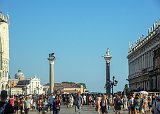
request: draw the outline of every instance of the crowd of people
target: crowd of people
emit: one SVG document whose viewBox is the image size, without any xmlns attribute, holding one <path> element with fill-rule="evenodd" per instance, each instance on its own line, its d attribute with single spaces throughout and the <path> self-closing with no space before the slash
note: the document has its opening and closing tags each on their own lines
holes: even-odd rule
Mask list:
<svg viewBox="0 0 160 114">
<path fill-rule="evenodd" d="M 83 105 L 87 105 L 88 107 L 96 110 L 98 114 L 108 114 L 109 110 L 114 110 L 112 111 L 116 114 L 122 114 L 122 110 L 124 111 L 128 111 L 128 114 L 149 114 L 151 113 L 156 114 L 160 114 L 160 96 L 154 95 L 148 96 L 150 95 L 138 94 L 132 94 L 128 96 L 124 95 L 115 94 L 114 96 L 108 96 L 104 94 L 79 94 L 81 93 L 64 94 L 60 95 L 60 94 L 40 95 L 13 95 L 8 97 L 7 95 L 7 91 L 3 90 L 1 92 L 0 110 L 0 114 L 14 114 L 12 113 L 19 114 L 28 114 L 30 110 L 31 111 L 35 111 L 42 112 L 42 114 L 44 114 L 48 112 L 55 114 L 59 114 L 61 106 L 62 105 L 66 106 L 66 108 L 69 108 L 74 107 L 75 111 L 75 113 L 81 113 L 81 109 Z"/>
<path fill-rule="evenodd" d="M 0 98 L 1 96 L 0 107 L 0 114 L 28 114 L 30 110 L 31 111 L 38 111 L 44 113 L 49 111 L 51 112 L 52 110 L 53 114 L 59 114 L 60 109 L 61 99 L 59 95 L 52 95 L 54 94 L 48 95 L 17 95 L 12 96 L 14 95 L 8 97 L 7 92 L 8 91 L 2 90 L 1 93 Z"/>
<path fill-rule="evenodd" d="M 119 95 L 115 94 L 112 98 L 112 95 L 109 99 L 108 96 L 104 95 L 100 95 L 97 97 L 96 108 L 98 114 L 107 114 L 111 106 L 111 110 L 112 108 L 114 113 L 115 111 L 115 114 L 122 114 L 121 111 L 128 111 L 128 114 L 152 114 L 150 113 L 156 114 L 160 114 L 160 96 L 156 95 L 149 96 L 147 95 L 137 93 L 136 95 L 132 94 L 127 97 L 126 95 Z"/>
</svg>

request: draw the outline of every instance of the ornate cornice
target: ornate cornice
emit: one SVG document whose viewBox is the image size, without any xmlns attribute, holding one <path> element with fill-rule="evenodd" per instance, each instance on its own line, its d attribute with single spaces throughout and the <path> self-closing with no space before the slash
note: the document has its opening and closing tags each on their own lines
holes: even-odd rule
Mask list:
<svg viewBox="0 0 160 114">
<path fill-rule="evenodd" d="M 148 34 L 145 38 L 143 34 L 139 37 L 139 39 L 135 42 L 136 43 L 131 45 L 129 42 L 128 56 L 133 55 L 131 54 L 135 52 L 142 47 L 152 39 L 153 39 L 156 34 L 160 33 L 160 20 L 159 20 L 155 22 L 152 27 L 148 29 Z"/>
</svg>

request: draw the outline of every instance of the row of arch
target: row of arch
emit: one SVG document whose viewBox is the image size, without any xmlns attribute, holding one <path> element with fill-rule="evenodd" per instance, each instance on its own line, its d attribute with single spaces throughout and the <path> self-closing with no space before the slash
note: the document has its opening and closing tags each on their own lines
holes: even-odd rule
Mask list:
<svg viewBox="0 0 160 114">
<path fill-rule="evenodd" d="M 7 90 L 9 87 L 9 85 L 7 84 L 3 84 L 0 86 L 0 90 Z"/>
</svg>

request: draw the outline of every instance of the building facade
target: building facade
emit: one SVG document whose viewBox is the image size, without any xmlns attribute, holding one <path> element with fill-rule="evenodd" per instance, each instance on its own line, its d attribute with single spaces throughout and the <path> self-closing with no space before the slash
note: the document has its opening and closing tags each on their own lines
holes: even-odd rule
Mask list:
<svg viewBox="0 0 160 114">
<path fill-rule="evenodd" d="M 6 16 L 1 13 L 3 12 L 0 12 L 0 90 L 8 90 L 8 80 L 9 64 L 9 17 L 7 14 Z"/>
<path fill-rule="evenodd" d="M 55 87 L 54 85 L 54 91 L 59 91 L 63 94 L 76 93 L 80 92 L 81 93 L 85 93 L 87 89 L 83 86 L 84 85 L 74 83 L 70 84 L 69 83 L 65 83 L 61 82 L 63 83 L 54 83 Z M 44 85 L 44 93 L 47 94 L 49 93 L 49 84 L 50 83 Z"/>
<path fill-rule="evenodd" d="M 13 95 L 16 93 L 19 94 L 26 94 L 24 95 L 33 94 L 41 94 L 45 93 L 43 91 L 43 87 L 40 82 L 40 78 L 35 77 L 37 76 L 30 77 L 32 78 L 25 79 L 25 77 L 24 73 L 20 70 L 17 70 L 19 71 L 15 74 L 15 78 L 13 79 L 10 78 L 8 81 L 9 91 L 10 94 Z"/>
<path fill-rule="evenodd" d="M 18 81 L 17 86 L 16 84 L 15 88 L 22 88 L 23 92 L 23 94 L 27 95 L 32 94 L 43 94 L 43 87 L 40 83 L 40 79 L 35 76 L 34 77 L 27 79 Z"/>
<path fill-rule="evenodd" d="M 147 91 L 160 91 L 160 83 L 157 82 L 160 82 L 160 20 L 156 22 L 148 31 L 148 34 L 145 38 L 143 34 L 139 39 L 138 39 L 134 45 L 132 44 L 131 46 L 129 43 L 129 50 L 127 58 L 128 58 L 129 75 L 128 78 L 129 84 L 129 88 L 134 91 L 146 90 Z"/>
</svg>

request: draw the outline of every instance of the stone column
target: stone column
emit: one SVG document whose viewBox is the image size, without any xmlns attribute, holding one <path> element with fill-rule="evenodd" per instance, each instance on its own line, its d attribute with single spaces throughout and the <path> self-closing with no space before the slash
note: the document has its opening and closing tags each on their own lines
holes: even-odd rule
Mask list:
<svg viewBox="0 0 160 114">
<path fill-rule="evenodd" d="M 106 53 L 107 54 L 103 56 L 106 62 L 106 85 L 105 83 L 106 90 L 106 94 L 109 95 L 110 98 L 111 91 L 110 78 L 110 62 L 112 57 L 111 56 L 109 48 L 108 48 Z"/>
<path fill-rule="evenodd" d="M 146 90 L 146 81 L 144 81 L 144 90 Z"/>
<path fill-rule="evenodd" d="M 49 62 L 49 66 L 50 68 L 49 73 L 50 87 L 50 93 L 53 93 L 54 91 L 54 64 L 55 58 L 54 53 L 50 53 L 52 54 L 49 54 L 49 59 L 48 57 Z"/>
</svg>

